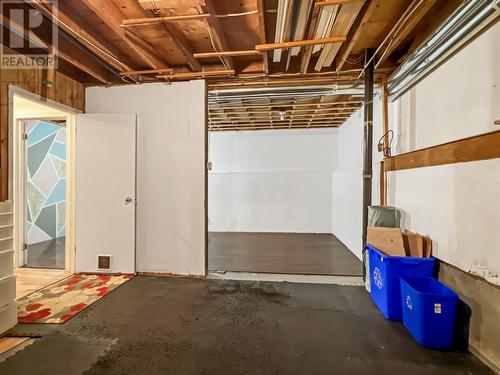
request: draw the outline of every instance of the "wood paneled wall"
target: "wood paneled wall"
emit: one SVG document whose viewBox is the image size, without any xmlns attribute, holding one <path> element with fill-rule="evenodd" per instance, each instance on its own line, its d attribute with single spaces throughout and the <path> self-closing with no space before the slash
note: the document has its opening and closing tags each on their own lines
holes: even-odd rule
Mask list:
<svg viewBox="0 0 500 375">
<path fill-rule="evenodd" d="M 48 99 L 61 103 L 76 109 L 83 111 L 85 106 L 85 90 L 82 84 L 56 71 L 53 78 L 54 83 L 52 87 L 48 88 L 43 82 L 47 77 L 47 70 L 35 69 L 0 69 L 0 201 L 8 200 L 9 150 L 9 85 L 14 85 L 41 96 Z"/>
</svg>

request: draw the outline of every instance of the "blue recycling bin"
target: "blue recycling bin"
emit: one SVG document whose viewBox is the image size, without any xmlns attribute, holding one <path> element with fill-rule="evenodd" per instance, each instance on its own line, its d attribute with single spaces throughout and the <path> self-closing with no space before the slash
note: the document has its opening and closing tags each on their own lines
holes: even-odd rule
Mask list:
<svg viewBox="0 0 500 375">
<path fill-rule="evenodd" d="M 371 298 L 387 319 L 394 320 L 402 320 L 401 294 L 399 277 L 405 276 L 433 277 L 435 258 L 429 258 L 405 257 L 389 256 L 368 244 L 366 246 L 369 253 L 370 287 Z"/>
<path fill-rule="evenodd" d="M 424 347 L 438 349 L 451 349 L 454 331 L 455 318 L 458 295 L 448 287 L 434 278 L 427 277 L 423 278 L 417 277 L 400 277 L 401 291 L 401 300 L 403 315 L 403 324 L 408 330 L 417 342 Z"/>
</svg>

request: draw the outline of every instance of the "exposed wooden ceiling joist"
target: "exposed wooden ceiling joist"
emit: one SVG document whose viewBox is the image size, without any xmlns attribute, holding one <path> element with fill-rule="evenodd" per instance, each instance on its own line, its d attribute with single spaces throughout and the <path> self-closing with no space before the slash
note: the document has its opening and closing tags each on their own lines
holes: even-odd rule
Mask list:
<svg viewBox="0 0 500 375">
<path fill-rule="evenodd" d="M 233 76 L 236 71 L 228 69 L 229 70 L 206 71 L 195 72 L 177 73 L 172 74 L 168 75 L 158 75 L 157 78 L 168 79 L 168 80 L 175 79 L 193 79 L 207 77 Z"/>
<path fill-rule="evenodd" d="M 222 57 L 229 56 L 233 57 L 238 56 L 257 56 L 261 55 L 261 52 L 254 50 L 242 50 L 238 51 L 232 51 L 214 52 L 210 52 L 196 53 L 192 55 L 196 58 L 203 58 Z"/>
<path fill-rule="evenodd" d="M 330 119 L 341 118 L 348 118 L 352 111 L 347 112 L 330 114 L 331 113 L 321 114 L 314 113 L 312 114 L 296 114 L 292 108 L 292 113 L 287 113 L 286 118 L 293 119 L 301 119 L 305 120 L 322 119 L 326 120 Z M 216 122 L 225 122 L 229 121 L 236 122 L 246 121 L 250 118 L 257 119 L 261 119 L 280 118 L 280 113 L 273 111 L 268 114 L 259 114 L 249 113 L 248 116 L 236 116 L 224 118 L 225 117 L 213 117 L 213 114 L 211 114 L 211 121 Z"/>
<path fill-rule="evenodd" d="M 199 71 L 203 69 L 200 63 L 193 55 L 193 50 L 188 40 L 173 18 L 177 18 L 181 17 L 184 21 L 191 19 L 202 19 L 205 14 L 195 14 L 187 16 L 185 15 L 171 15 L 169 9 L 165 7 L 157 8 L 151 8 L 151 4 L 156 6 L 157 2 L 151 2 L 150 0 L 149 5 L 143 2 L 139 2 L 146 15 L 150 13 L 152 17 L 144 17 L 135 20 L 146 20 L 152 23 L 149 25 L 155 25 L 163 31 L 166 39 L 170 40 L 183 55 L 189 68 L 194 71 Z M 122 26 L 127 26 L 127 23 L 133 23 L 134 19 L 124 19 L 122 22 Z M 181 19 L 177 19 L 179 22 Z M 167 20 L 173 20 L 171 22 Z"/>
<path fill-rule="evenodd" d="M 337 54 L 337 58 L 336 69 L 337 72 L 341 71 L 343 66 L 351 52 L 354 46 L 357 42 L 361 34 L 367 27 L 369 20 L 376 9 L 378 5 L 376 1 L 372 0 L 369 0 L 361 9 L 356 20 L 347 36 L 347 42 L 342 44 L 340 49 Z"/>
<path fill-rule="evenodd" d="M 49 0 L 30 0 L 30 4 L 59 26 L 61 35 L 71 36 L 74 43 L 82 48 L 82 61 L 69 50 L 60 49 L 67 62 L 63 69 L 75 68 L 74 75 L 87 84 L 103 83 L 103 77 L 115 83 L 123 83 L 122 78 L 127 77 L 144 81 L 175 80 L 198 78 L 201 72 L 214 71 L 232 71 L 221 76 L 203 73 L 211 87 L 254 86 L 312 85 L 343 80 L 358 81 L 363 71 L 363 51 L 368 48 L 379 49 L 376 58 L 377 66 L 390 74 L 423 39 L 458 6 L 461 0 L 448 0 L 445 7 L 436 0 L 245 0 L 234 1 L 214 0 L 59 0 L 59 13 L 56 17 L 48 8 Z M 91 74 L 82 74 L 82 64 L 95 68 Z M 104 66 L 104 71 L 88 60 L 89 50 L 96 63 Z M 316 77 L 314 67 L 329 75 Z M 343 39 L 335 41 L 327 40 L 330 35 Z"/>
<path fill-rule="evenodd" d="M 209 127 L 209 131 L 261 131 L 265 130 L 294 129 L 302 129 L 325 128 L 337 128 L 339 125 L 325 124 L 318 124 L 310 127 L 306 125 L 296 126 L 291 127 L 287 125 L 278 125 L 270 127 L 266 126 L 261 127 L 257 126 L 235 127 L 222 128 L 214 127 Z"/>
<path fill-rule="evenodd" d="M 266 44 L 267 42 L 266 34 L 265 17 L 265 9 L 264 0 L 257 0 L 257 5 L 259 24 L 259 39 L 261 44 Z M 264 71 L 266 75 L 269 74 L 269 57 L 267 52 L 262 54 L 263 60 Z"/>
<path fill-rule="evenodd" d="M 316 1 L 314 5 L 314 6 L 318 7 L 322 7 L 336 5 L 351 3 L 356 2 L 362 2 L 365 0 L 325 0 L 323 1 Z"/>
<path fill-rule="evenodd" d="M 303 74 L 306 74 L 308 70 L 311 57 L 312 56 L 313 46 L 306 46 L 303 50 L 301 58 L 300 72 Z M 314 7 L 312 13 L 311 19 L 310 20 L 308 34 L 307 33 L 308 39 L 312 39 L 316 33 L 316 31 L 319 19 L 320 9 L 319 7 Z"/>
<path fill-rule="evenodd" d="M 117 52 L 110 49 L 99 41 L 90 33 L 71 19 L 69 16 L 60 9 L 57 10 L 57 14 L 54 14 L 50 6 L 52 4 L 44 0 L 31 0 L 30 5 L 35 9 L 39 11 L 60 28 L 81 43 L 105 62 L 119 71 L 124 70 L 130 70 L 131 68 L 117 57 Z"/>
<path fill-rule="evenodd" d="M 297 47 L 325 44 L 333 43 L 342 42 L 346 40 L 346 36 L 334 36 L 329 38 L 313 39 L 307 40 L 295 41 L 258 45 L 255 47 L 257 51 L 265 51 L 277 49 Z"/>
<path fill-rule="evenodd" d="M 76 47 L 63 38 L 58 42 L 59 46 L 50 45 L 48 42 L 42 39 L 44 34 L 51 32 L 50 25 L 47 20 L 36 28 L 24 31 L 22 26 L 0 14 L 0 24 L 12 32 L 16 32 L 17 35 L 21 35 L 30 43 L 34 42 L 39 45 L 47 45 L 56 58 L 64 61 L 92 77 L 102 84 L 108 84 L 110 80 L 106 77 L 110 74 L 103 66 L 86 56 Z M 48 69 L 52 75 L 54 69 Z M 70 51 L 70 53 L 65 52 Z"/>
<path fill-rule="evenodd" d="M 193 20 L 198 20 L 208 18 L 212 15 L 205 13 L 197 13 L 199 14 L 194 14 L 174 16 L 166 16 L 150 17 L 134 19 L 124 19 L 121 24 L 122 27 L 142 26 L 153 25 L 171 22 L 175 22 Z"/>
<path fill-rule="evenodd" d="M 158 56 L 153 47 L 146 41 L 142 40 L 136 36 L 135 38 L 120 26 L 124 17 L 120 10 L 110 1 L 90 0 L 80 0 L 90 9 L 118 36 L 138 55 L 151 67 L 155 69 L 168 68 L 168 65 L 166 61 Z"/>
<path fill-rule="evenodd" d="M 130 71 L 126 71 L 120 72 L 120 75 L 132 77 L 131 76 L 147 75 L 158 74 L 172 74 L 174 73 L 174 69 L 170 68 L 165 68 L 167 69 L 160 69 L 144 70 Z"/>
<path fill-rule="evenodd" d="M 385 59 L 389 57 L 406 37 L 413 31 L 416 26 L 435 4 L 436 4 L 437 0 L 424 0 L 418 7 L 418 8 L 408 20 L 403 24 L 401 28 L 388 42 L 387 48 L 383 52 L 381 56 L 377 62 L 378 65 L 382 64 Z"/>
<path fill-rule="evenodd" d="M 302 97 L 293 91 L 281 93 L 279 97 L 273 98 L 270 91 L 267 95 L 265 90 L 253 91 L 255 96 L 234 96 L 235 92 L 212 92 L 212 96 L 209 96 L 209 128 L 215 131 L 219 131 L 228 129 L 239 130 L 258 127 L 262 129 L 293 128 L 301 127 L 310 128 L 316 126 L 340 126 L 356 111 L 361 107 L 362 103 L 358 96 L 349 94 L 318 94 L 304 92 Z"/>
<path fill-rule="evenodd" d="M 224 34 L 224 31 L 218 19 L 212 17 L 204 20 L 207 25 L 210 36 L 215 52 L 222 52 L 230 50 Z M 198 0 L 199 6 L 202 13 L 217 14 L 215 7 L 212 0 Z M 224 62 L 225 69 L 234 69 L 234 63 L 232 58 L 228 56 L 221 57 Z"/>
<path fill-rule="evenodd" d="M 76 58 L 71 55 L 66 53 L 59 49 L 57 51 L 57 56 L 61 59 L 65 61 L 84 72 L 90 75 L 96 79 L 103 84 L 107 84 L 110 82 L 103 73 L 99 72 L 95 68 L 91 68 L 80 60 Z"/>
<path fill-rule="evenodd" d="M 356 2 L 348 2 L 341 6 L 331 31 L 331 35 L 347 35 L 351 28 L 363 5 L 363 1 L 358 1 Z M 330 66 L 337 54 L 343 42 L 333 43 L 325 46 L 322 51 L 315 67 L 315 71 L 319 71 L 325 66 Z"/>
<path fill-rule="evenodd" d="M 245 108 L 249 109 L 256 108 L 267 108 L 271 106 L 288 107 L 292 106 L 301 107 L 319 106 L 323 107 L 341 105 L 341 106 L 350 105 L 360 105 L 364 102 L 360 100 L 351 100 L 349 101 L 339 101 L 319 103 L 315 102 L 307 103 L 301 103 L 295 104 L 287 103 L 283 101 L 277 102 L 270 102 L 266 104 L 257 104 L 237 105 L 237 106 L 229 104 L 220 104 L 225 109 L 241 109 Z"/>
<path fill-rule="evenodd" d="M 311 111 L 312 112 L 323 114 L 332 115 L 344 113 L 351 113 L 353 109 L 359 107 L 341 108 L 322 108 L 298 109 L 292 104 L 294 114 L 298 114 L 311 115 Z M 277 112 L 282 109 L 277 106 L 278 108 L 257 111 L 248 109 L 247 111 L 230 111 L 226 110 L 222 112 L 218 112 L 215 110 L 210 110 L 211 116 L 222 117 L 241 117 L 249 114 L 254 115 L 268 114 L 271 112 Z"/>
</svg>

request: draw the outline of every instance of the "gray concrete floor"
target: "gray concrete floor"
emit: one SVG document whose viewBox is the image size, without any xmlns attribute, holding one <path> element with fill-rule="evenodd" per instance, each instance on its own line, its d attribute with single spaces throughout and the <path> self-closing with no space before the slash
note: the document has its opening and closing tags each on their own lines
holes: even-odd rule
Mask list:
<svg viewBox="0 0 500 375">
<path fill-rule="evenodd" d="M 65 269 L 65 237 L 60 238 L 54 239 L 34 244 L 28 246 L 28 250 L 27 262 L 25 267 L 32 268 Z"/>
<path fill-rule="evenodd" d="M 210 280 L 194 280 L 152 277 L 136 277 L 88 308 L 64 325 L 18 325 L 11 334 L 41 335 L 40 339 L 0 364 L 0 374 L 134 374 L 379 374 L 429 375 L 488 374 L 492 373 L 474 357 L 468 353 L 455 351 L 447 352 L 423 349 L 416 344 L 401 324 L 385 320 L 375 307 L 366 291 L 361 287 L 351 286 Z"/>
</svg>

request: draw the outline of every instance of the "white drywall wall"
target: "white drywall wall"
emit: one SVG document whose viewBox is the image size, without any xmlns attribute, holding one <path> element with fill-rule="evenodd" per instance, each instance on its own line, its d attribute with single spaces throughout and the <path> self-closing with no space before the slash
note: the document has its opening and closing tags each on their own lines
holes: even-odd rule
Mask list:
<svg viewBox="0 0 500 375">
<path fill-rule="evenodd" d="M 406 227 L 411 230 L 427 234 L 432 238 L 435 256 L 466 271 L 481 275 L 500 285 L 500 256 L 498 250 L 500 238 L 500 159 L 489 160 L 399 171 L 389 173 L 389 203 L 396 205 L 406 212 Z M 432 73 L 412 90 L 394 103 L 395 121 L 391 126 L 395 129 L 397 140 L 396 152 L 401 153 L 500 129 L 492 123 L 500 118 L 500 24 L 496 24 Z"/>
<path fill-rule="evenodd" d="M 306 130 L 253 131 L 241 132 L 210 132 L 210 160 L 214 164 L 209 176 L 209 231 L 277 232 L 314 232 L 329 233 L 331 229 L 332 192 L 331 175 L 337 164 L 337 129 L 310 129 Z"/>
<path fill-rule="evenodd" d="M 333 188 L 332 233 L 340 239 L 358 258 L 362 259 L 362 227 L 363 191 L 362 187 L 363 181 L 362 174 L 363 152 L 362 148 L 363 142 L 364 106 L 356 112 L 339 128 L 338 141 L 338 168 L 333 174 Z M 377 90 L 374 101 L 373 134 L 373 170 L 372 193 L 372 205 L 380 204 L 379 193 L 379 182 L 380 160 L 382 160 L 382 154 L 377 152 L 377 144 L 383 133 L 382 116 L 382 109 L 379 92 Z"/>
<path fill-rule="evenodd" d="M 389 203 L 404 210 L 404 227 L 413 231 L 427 235 L 433 240 L 433 252 L 434 256 L 467 272 L 471 271 L 500 285 L 500 254 L 498 250 L 500 239 L 500 159 L 487 160 L 397 171 L 388 173 Z"/>
<path fill-rule="evenodd" d="M 396 113 L 395 124 L 390 124 L 396 133 L 396 144 L 395 153 L 402 153 L 448 142 L 500 129 L 499 125 L 494 125 L 494 121 L 500 119 L 500 23 L 497 23 L 445 63 L 399 99 L 392 104 Z"/>
<path fill-rule="evenodd" d="M 205 275 L 205 219 L 204 208 L 205 186 L 205 101 L 206 89 L 204 80 L 167 84 L 148 84 L 106 88 L 90 88 L 86 90 L 86 113 L 127 113 L 134 112 L 138 114 L 137 155 L 137 229 L 136 262 L 137 272 L 163 272 L 190 275 Z"/>
</svg>

